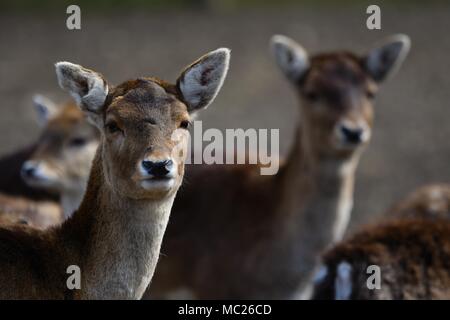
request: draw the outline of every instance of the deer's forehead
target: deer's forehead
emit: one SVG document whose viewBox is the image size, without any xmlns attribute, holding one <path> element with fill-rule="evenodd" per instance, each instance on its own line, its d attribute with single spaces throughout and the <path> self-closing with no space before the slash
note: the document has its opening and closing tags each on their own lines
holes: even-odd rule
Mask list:
<svg viewBox="0 0 450 320">
<path fill-rule="evenodd" d="M 94 138 L 99 136 L 97 129 L 92 126 L 85 118 L 81 118 L 79 119 L 62 119 L 64 120 L 50 122 L 47 127 L 43 132 L 42 139 L 47 139 L 64 141 L 62 140 L 75 136 L 81 136 L 87 138 Z"/>
<path fill-rule="evenodd" d="M 167 85 L 151 79 L 142 78 L 125 83 L 118 87 L 113 95 L 111 103 L 108 107 L 106 115 L 110 114 L 125 121 L 127 120 L 136 121 L 145 118 L 166 119 L 175 118 L 187 114 L 187 107 L 174 94 L 175 90 Z"/>
<path fill-rule="evenodd" d="M 83 117 L 65 117 L 59 116 L 49 121 L 47 126 L 45 130 L 44 129 L 44 134 L 61 135 L 67 135 L 75 130 L 78 130 L 82 128 L 84 123 L 87 122 Z"/>
<path fill-rule="evenodd" d="M 337 90 L 350 88 L 354 89 L 359 88 L 363 88 L 371 84 L 371 80 L 364 70 L 360 61 L 356 56 L 344 53 L 345 54 L 331 54 L 313 57 L 310 70 L 305 80 L 305 87 L 313 87 L 317 89 L 328 90 Z"/>
</svg>

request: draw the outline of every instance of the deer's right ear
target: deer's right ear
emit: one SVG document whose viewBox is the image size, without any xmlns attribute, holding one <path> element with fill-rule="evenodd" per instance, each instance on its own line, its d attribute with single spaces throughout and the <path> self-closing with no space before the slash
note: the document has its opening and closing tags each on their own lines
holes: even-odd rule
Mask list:
<svg viewBox="0 0 450 320">
<path fill-rule="evenodd" d="M 389 37 L 378 44 L 363 57 L 363 62 L 366 69 L 375 81 L 382 82 L 394 74 L 399 68 L 405 59 L 410 49 L 411 43 L 410 39 L 408 36 L 401 34 L 397 34 Z"/>
<path fill-rule="evenodd" d="M 61 88 L 69 92 L 83 111 L 87 113 L 91 120 L 92 120 L 98 125 L 101 118 L 101 112 L 108 94 L 108 85 L 102 76 L 98 73 L 88 69 L 86 69 L 79 65 L 68 62 L 58 62 L 56 65 L 56 72 L 59 84 Z"/>
<path fill-rule="evenodd" d="M 35 110 L 37 115 L 37 119 L 40 126 L 45 126 L 49 120 L 55 116 L 58 112 L 58 108 L 56 104 L 54 103 L 49 99 L 41 95 L 38 95 L 38 94 L 33 96 L 32 100 L 33 102 L 33 106 Z"/>
<path fill-rule="evenodd" d="M 193 112 L 207 108 L 210 103 L 214 100 L 221 88 L 228 71 L 230 56 L 230 50 L 226 48 L 220 48 L 203 56 L 185 69 L 177 80 L 177 86 L 183 100 L 187 105 L 189 112 Z"/>
<path fill-rule="evenodd" d="M 276 62 L 282 71 L 287 77 L 291 81 L 295 83 L 299 81 L 303 76 L 308 69 L 310 65 L 308 55 L 306 51 L 303 47 L 293 40 L 285 36 L 281 35 L 274 35 L 271 39 L 271 50 L 275 58 Z"/>
</svg>

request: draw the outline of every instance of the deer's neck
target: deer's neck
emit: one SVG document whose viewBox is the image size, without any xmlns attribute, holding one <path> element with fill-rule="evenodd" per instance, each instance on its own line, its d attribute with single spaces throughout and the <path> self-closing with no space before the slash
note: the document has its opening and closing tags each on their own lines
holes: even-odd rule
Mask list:
<svg viewBox="0 0 450 320">
<path fill-rule="evenodd" d="M 337 158 L 318 155 L 313 149 L 312 145 L 308 140 L 308 136 L 299 128 L 294 146 L 281 177 L 281 200 L 282 214 L 289 225 L 306 230 L 314 230 L 314 232 L 305 232 L 305 236 L 317 238 L 325 244 L 338 240 L 342 237 L 348 222 L 353 200 L 354 176 L 359 157 L 359 152 L 350 157 Z"/>
<path fill-rule="evenodd" d="M 112 190 L 105 181 L 102 169 L 101 151 L 99 150 L 92 169 L 87 191 L 79 210 L 62 227 L 67 229 L 66 234 L 73 233 L 79 246 L 76 250 L 78 259 L 72 264 L 78 264 L 81 270 L 81 290 L 75 293 L 77 298 L 102 299 L 139 299 L 149 284 L 155 269 L 159 254 L 163 235 L 165 231 L 175 194 L 161 200 L 136 200 L 125 197 Z"/>
<path fill-rule="evenodd" d="M 85 187 L 81 189 L 83 190 L 78 190 L 64 191 L 61 195 L 60 201 L 63 212 L 64 220 L 65 220 L 71 216 L 79 207 L 83 199 Z"/>
<path fill-rule="evenodd" d="M 315 267 L 318 258 L 325 248 L 342 237 L 349 221 L 353 200 L 354 175 L 359 156 L 355 154 L 352 158 L 338 159 L 316 155 L 313 146 L 302 130 L 298 128 L 297 137 L 287 163 L 280 175 L 280 195 L 281 199 L 280 203 L 279 218 L 283 230 L 280 243 L 294 252 L 298 260 L 292 262 L 300 273 L 304 275 L 304 280 L 308 280 Z"/>
</svg>

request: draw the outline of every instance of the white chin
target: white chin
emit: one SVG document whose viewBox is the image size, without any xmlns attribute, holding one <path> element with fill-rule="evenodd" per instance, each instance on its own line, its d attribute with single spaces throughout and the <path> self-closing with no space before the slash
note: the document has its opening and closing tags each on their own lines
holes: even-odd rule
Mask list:
<svg viewBox="0 0 450 320">
<path fill-rule="evenodd" d="M 141 182 L 141 186 L 146 190 L 152 190 L 150 191 L 157 190 L 164 191 L 169 190 L 173 187 L 175 183 L 175 179 L 171 178 L 171 179 L 160 180 L 150 179 L 145 180 Z"/>
</svg>

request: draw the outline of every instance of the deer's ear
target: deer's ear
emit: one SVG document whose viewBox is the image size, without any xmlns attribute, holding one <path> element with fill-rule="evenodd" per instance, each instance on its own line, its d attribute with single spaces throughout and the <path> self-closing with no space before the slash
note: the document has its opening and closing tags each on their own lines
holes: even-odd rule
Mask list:
<svg viewBox="0 0 450 320">
<path fill-rule="evenodd" d="M 290 81 L 295 82 L 299 81 L 303 76 L 308 69 L 310 65 L 309 59 L 306 51 L 303 47 L 293 40 L 285 36 L 281 35 L 274 35 L 271 39 L 271 50 L 275 58 L 277 64 L 282 71 L 287 77 Z"/>
<path fill-rule="evenodd" d="M 100 74 L 91 70 L 83 68 L 82 66 L 68 62 L 58 62 L 56 65 L 56 72 L 59 84 L 61 88 L 69 92 L 83 111 L 85 111 L 94 122 L 98 124 L 99 117 L 105 102 L 108 92 L 108 84 Z"/>
<path fill-rule="evenodd" d="M 33 96 L 32 100 L 33 102 L 33 106 L 35 110 L 37 115 L 37 119 L 40 126 L 45 126 L 49 120 L 55 116 L 58 112 L 58 108 L 56 104 L 54 103 L 49 99 L 41 95 L 38 95 L 38 94 Z"/>
<path fill-rule="evenodd" d="M 194 112 L 207 107 L 216 97 L 222 86 L 229 67 L 230 54 L 230 50 L 226 48 L 220 48 L 203 56 L 185 69 L 181 74 L 177 81 L 177 86 L 184 102 L 187 104 L 189 112 Z"/>
<path fill-rule="evenodd" d="M 410 40 L 408 36 L 399 34 L 387 38 L 377 45 L 364 56 L 363 60 L 365 68 L 375 81 L 380 82 L 385 80 L 394 74 L 399 68 L 409 52 L 410 46 Z"/>
</svg>

